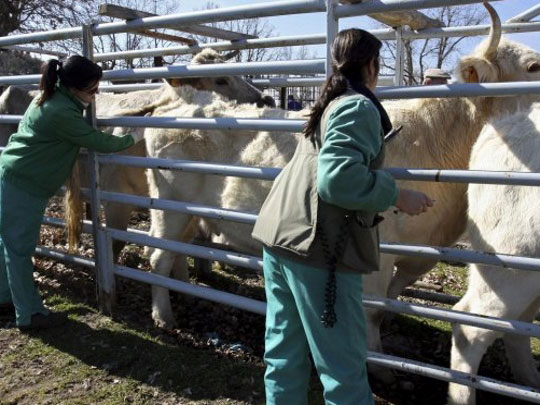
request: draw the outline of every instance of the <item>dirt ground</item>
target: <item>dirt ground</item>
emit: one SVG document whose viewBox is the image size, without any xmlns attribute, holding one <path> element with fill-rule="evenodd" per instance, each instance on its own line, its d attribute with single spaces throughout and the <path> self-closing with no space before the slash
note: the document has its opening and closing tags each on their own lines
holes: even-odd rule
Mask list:
<svg viewBox="0 0 540 405">
<path fill-rule="evenodd" d="M 263 317 L 211 302 L 172 294 L 173 307 L 178 321 L 178 329 L 161 330 L 154 327 L 150 313 L 150 286 L 117 278 L 117 299 L 112 319 L 97 312 L 93 271 L 79 267 L 72 267 L 40 257 L 36 261 L 36 279 L 48 305 L 68 312 L 70 320 L 64 328 L 30 333 L 21 333 L 14 327 L 12 319 L 0 318 L 0 404 L 124 404 L 264 404 L 264 388 L 262 382 L 264 367 L 262 361 L 264 325 Z M 394 316 L 385 321 L 382 333 L 384 348 L 386 353 L 446 367 L 449 362 L 450 338 L 449 325 L 412 317 Z M 446 383 L 403 372 L 396 372 L 396 384 L 390 385 L 371 382 L 378 404 L 413 405 L 446 404 Z M 262 277 L 252 271 L 216 265 L 211 274 L 191 274 L 193 282 L 261 300 L 265 298 Z M 424 281 L 443 291 L 452 293 L 463 290 L 465 279 L 463 267 L 444 266 L 427 276 Z M 503 344 L 498 342 L 482 363 L 480 375 L 511 381 L 512 377 L 504 356 Z M 121 264 L 148 270 L 148 263 L 139 247 L 129 245 L 122 254 Z M 65 239 L 62 230 L 45 227 L 41 242 L 48 247 L 65 248 Z M 479 391 L 478 404 L 509 405 L 526 403 Z M 314 372 L 310 390 L 310 404 L 322 404 L 322 390 Z M 132 225 L 144 229 L 147 216 L 142 212 L 134 217 Z M 85 238 L 78 254 L 91 255 L 93 251 L 89 238 Z M 53 204 L 47 214 L 59 217 L 61 209 Z"/>
</svg>

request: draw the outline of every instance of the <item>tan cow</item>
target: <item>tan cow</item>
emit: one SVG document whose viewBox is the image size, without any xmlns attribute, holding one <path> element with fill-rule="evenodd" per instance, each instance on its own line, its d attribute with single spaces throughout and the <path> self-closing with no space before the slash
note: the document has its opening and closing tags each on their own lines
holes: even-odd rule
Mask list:
<svg viewBox="0 0 540 405">
<path fill-rule="evenodd" d="M 395 126 L 402 124 L 405 128 L 388 147 L 386 165 L 391 166 L 460 169 L 467 169 L 471 147 L 487 119 L 531 101 L 527 96 L 506 98 L 461 98 L 394 101 L 384 103 Z M 150 129 L 146 138 L 149 155 L 153 157 L 209 161 L 233 164 L 283 167 L 292 155 L 296 144 L 295 136 L 278 132 L 239 132 L 235 135 L 225 131 Z M 400 182 L 401 186 L 422 190 L 437 200 L 435 207 L 422 217 L 410 217 L 390 211 L 384 214 L 387 219 L 381 223 L 381 237 L 384 241 L 447 246 L 453 244 L 465 229 L 467 204 L 465 196 L 466 186 L 462 184 L 415 182 Z M 208 205 L 257 212 L 271 186 L 270 182 L 156 170 L 148 172 L 152 197 L 198 202 Z M 529 48 L 517 43 L 500 39 L 500 22 L 493 9 L 489 7 L 493 20 L 491 35 L 469 56 L 461 60 L 458 69 L 465 82 L 483 82 L 539 80 L 540 55 Z M 365 295 L 396 296 L 403 287 L 433 267 L 435 260 L 384 255 L 380 271 L 365 278 Z M 211 105 L 197 104 L 194 96 L 194 105 L 164 106 L 155 112 L 161 116 L 293 118 L 302 118 L 303 112 L 294 113 L 271 109 L 257 111 L 218 99 Z M 182 214 L 152 210 L 151 234 L 162 238 L 188 241 L 190 235 L 184 233 L 192 218 Z M 222 240 L 243 251 L 260 254 L 260 246 L 250 238 L 251 226 L 217 221 L 203 220 L 209 227 L 221 235 Z M 171 327 L 176 323 L 171 310 L 167 290 L 153 286 L 153 318 L 158 326 Z M 169 275 L 175 254 L 157 249 L 151 255 L 152 270 L 163 275 Z M 383 312 L 368 310 L 369 349 L 382 351 L 378 328 Z M 397 269 L 396 277 L 391 284 L 395 265 Z M 184 269 L 184 280 L 188 275 Z"/>
</svg>

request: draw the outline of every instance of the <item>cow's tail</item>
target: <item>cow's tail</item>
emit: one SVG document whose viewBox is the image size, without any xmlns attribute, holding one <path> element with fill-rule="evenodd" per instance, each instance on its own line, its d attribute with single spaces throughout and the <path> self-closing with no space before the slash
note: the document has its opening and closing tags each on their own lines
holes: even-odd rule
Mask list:
<svg viewBox="0 0 540 405">
<path fill-rule="evenodd" d="M 80 241 L 80 236 L 82 232 L 83 206 L 81 195 L 81 188 L 79 168 L 79 163 L 76 161 L 72 171 L 71 176 L 67 184 L 67 190 L 64 201 L 66 217 L 66 226 L 65 224 L 68 240 L 68 250 L 70 254 L 75 252 Z"/>
</svg>

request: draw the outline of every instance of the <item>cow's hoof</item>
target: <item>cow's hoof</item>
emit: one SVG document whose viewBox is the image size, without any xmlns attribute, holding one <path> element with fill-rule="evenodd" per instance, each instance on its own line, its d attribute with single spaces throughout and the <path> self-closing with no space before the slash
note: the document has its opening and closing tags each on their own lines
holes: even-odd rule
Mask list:
<svg viewBox="0 0 540 405">
<path fill-rule="evenodd" d="M 157 327 L 161 329 L 169 330 L 171 329 L 175 329 L 179 326 L 178 325 L 175 319 L 171 318 L 161 317 L 154 315 L 153 317 L 156 328 Z"/>
</svg>

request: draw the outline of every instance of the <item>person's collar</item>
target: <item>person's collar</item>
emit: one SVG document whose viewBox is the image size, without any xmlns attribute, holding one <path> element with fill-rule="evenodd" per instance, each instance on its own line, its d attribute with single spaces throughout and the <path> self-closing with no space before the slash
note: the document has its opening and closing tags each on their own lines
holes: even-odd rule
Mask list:
<svg viewBox="0 0 540 405">
<path fill-rule="evenodd" d="M 355 83 L 349 80 L 349 88 L 363 95 L 369 99 L 375 106 L 379 112 L 381 121 L 381 125 L 385 135 L 392 130 L 392 124 L 388 115 L 386 111 L 380 102 L 372 91 L 364 85 L 359 83 Z"/>
<path fill-rule="evenodd" d="M 58 91 L 65 95 L 76 104 L 77 108 L 82 112 L 86 107 L 84 102 L 83 102 L 74 95 L 67 87 L 60 83 L 57 83 L 56 87 L 57 87 Z"/>
</svg>

